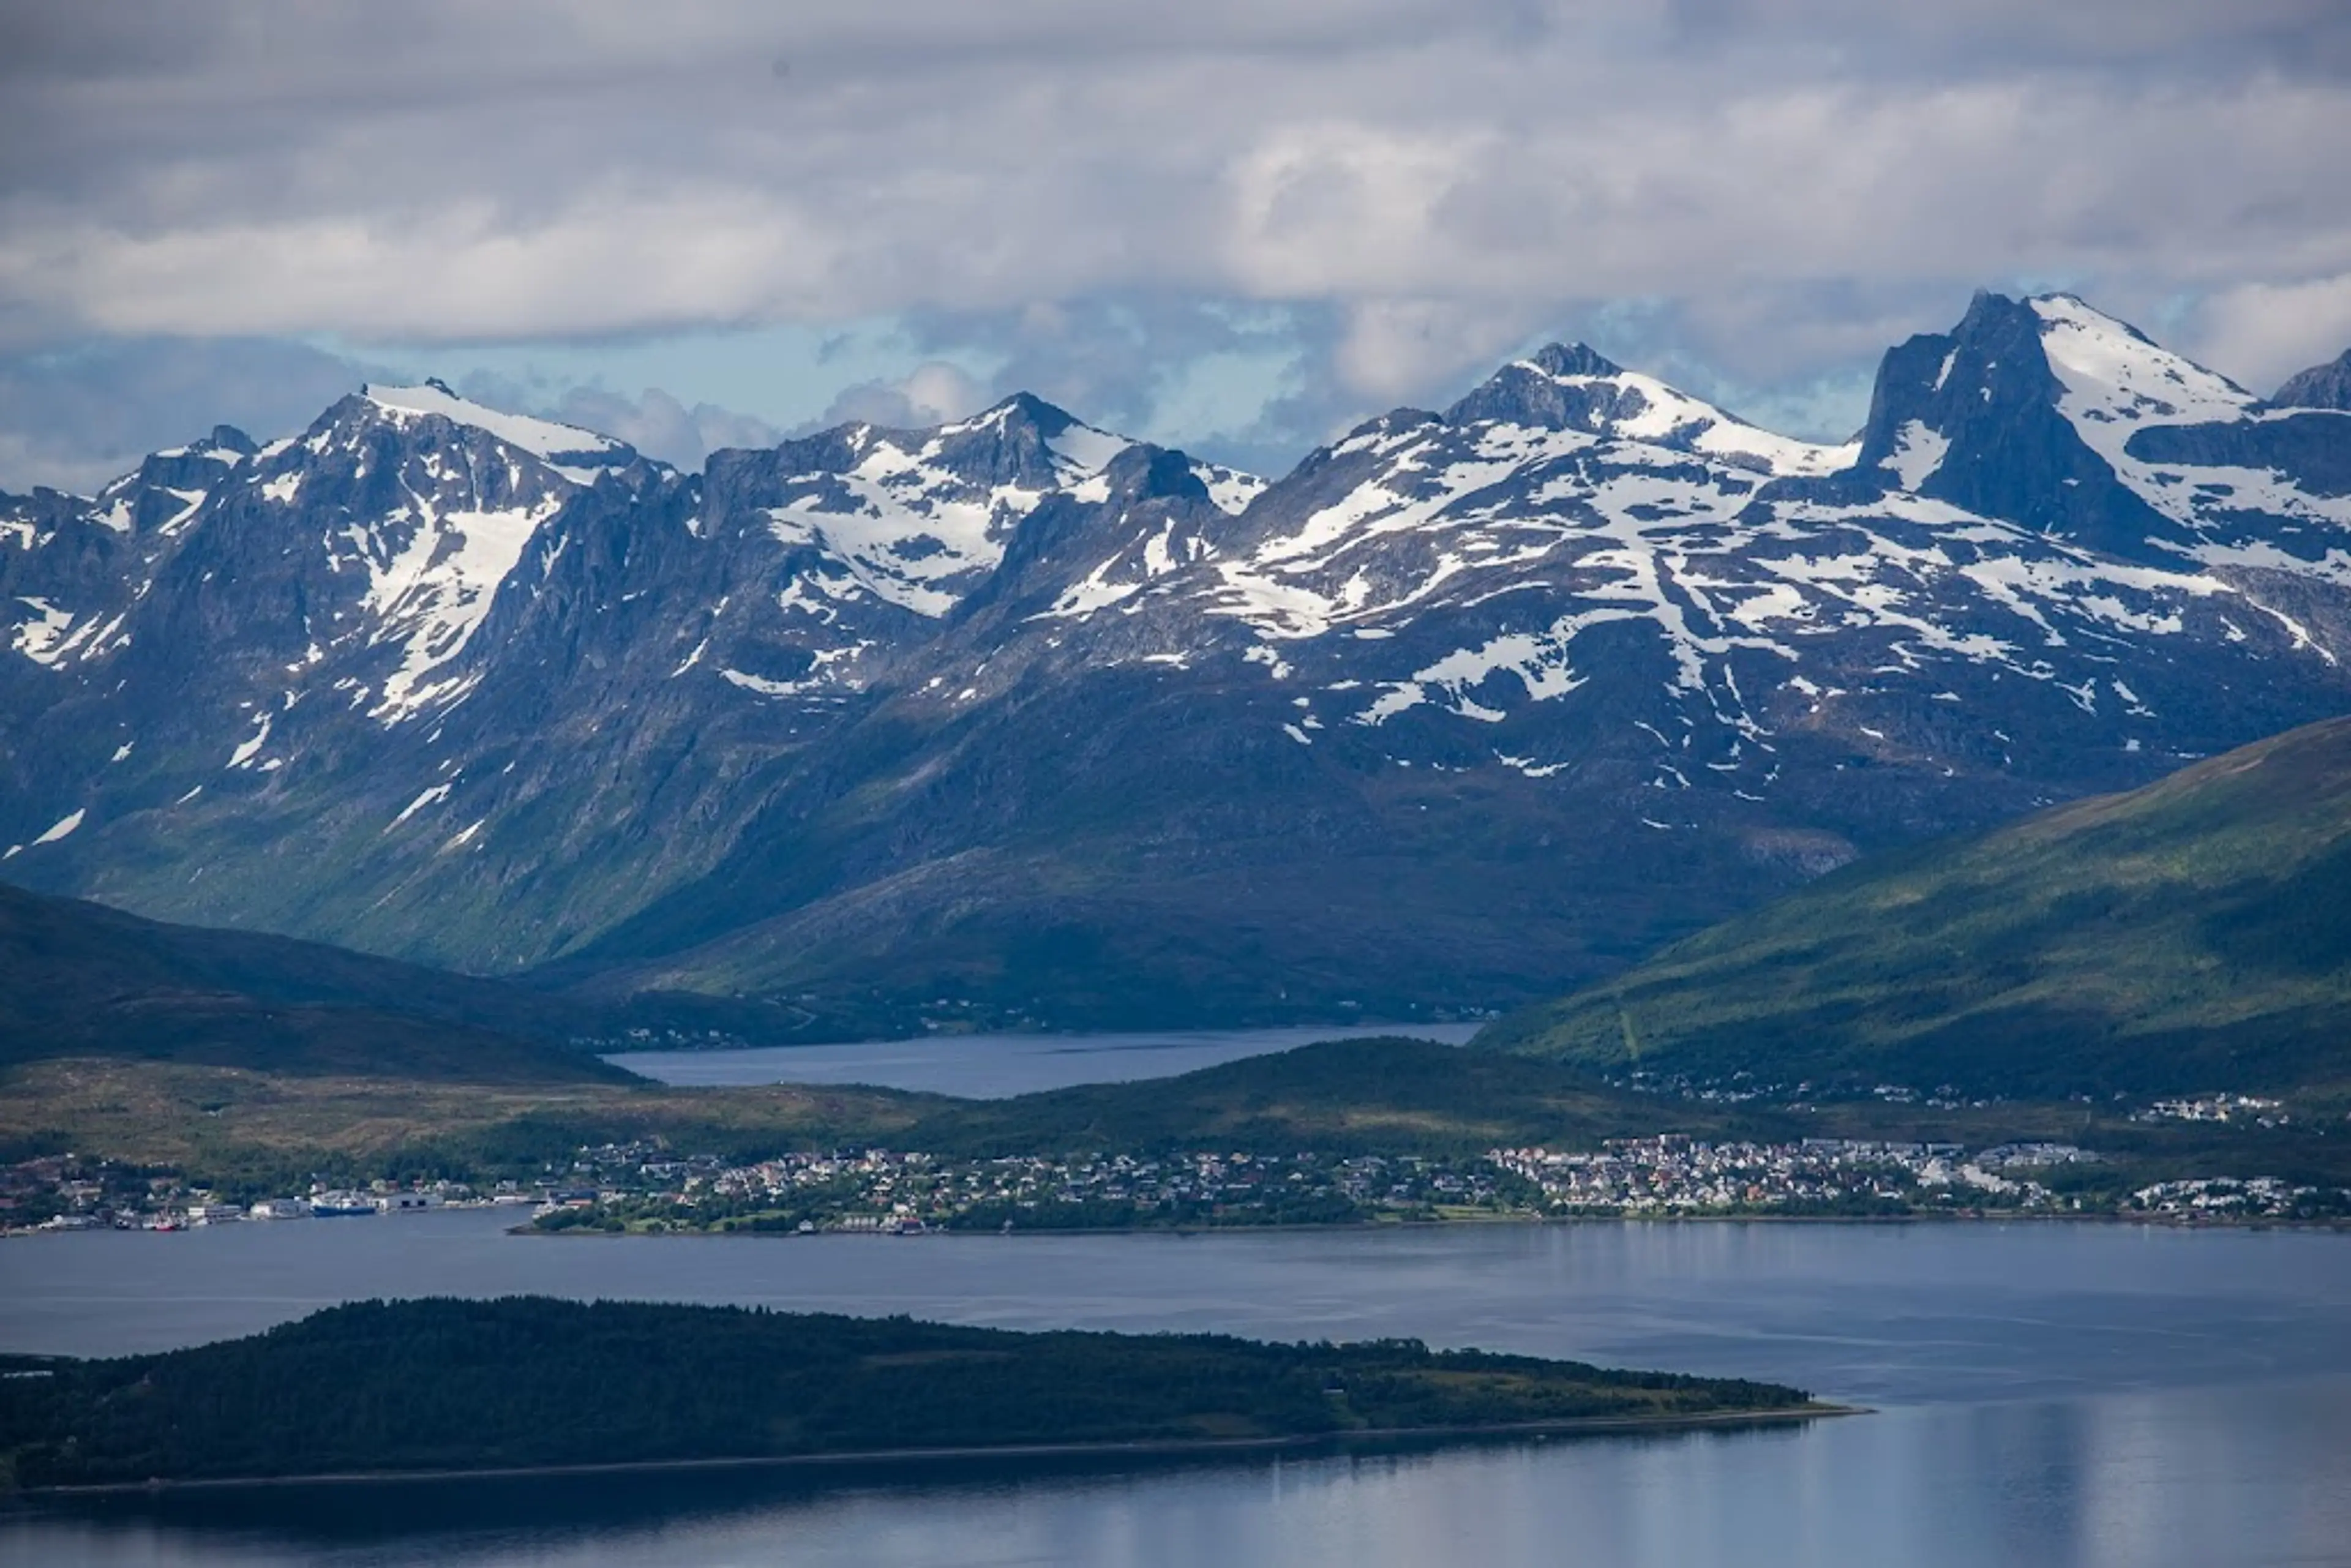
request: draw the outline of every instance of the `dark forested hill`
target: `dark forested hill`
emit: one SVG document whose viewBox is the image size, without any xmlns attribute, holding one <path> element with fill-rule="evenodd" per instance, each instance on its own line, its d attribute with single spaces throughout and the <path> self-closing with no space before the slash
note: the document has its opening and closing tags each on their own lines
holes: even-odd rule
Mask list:
<svg viewBox="0 0 2351 1568">
<path fill-rule="evenodd" d="M 56 1056 L 154 1059 L 301 1073 L 512 1082 L 628 1080 L 587 1053 L 562 1048 L 559 1031 L 586 1022 L 584 1010 L 517 988 L 291 939 L 156 923 L 84 901 L 47 896 L 0 883 L 0 1066 Z"/>
<path fill-rule="evenodd" d="M 2351 720 L 2328 720 L 2209 759 L 2145 789 L 2054 809 L 1984 837 L 1874 858 L 1675 946 L 1616 979 L 1491 1026 L 1478 1042 L 1583 1065 L 1721 1078 L 1742 1070 L 1774 1082 L 1835 1080 L 2038 1094 L 2131 1091 L 2278 1089 L 2351 1081 Z"/>
<path fill-rule="evenodd" d="M 1802 1413 L 1807 1396 L 1785 1387 L 1467 1352 L 1432 1352 L 1416 1342 L 1282 1345 L 1218 1336 L 1009 1332 L 917 1322 L 712 1308 L 514 1298 L 489 1301 L 435 1300 L 342 1306 L 252 1338 L 119 1361 L 46 1363 L 0 1380 L 0 1458 L 27 1487 L 381 1471 L 769 1458 L 946 1448 L 1308 1437 L 1428 1428 Z"/>
</svg>

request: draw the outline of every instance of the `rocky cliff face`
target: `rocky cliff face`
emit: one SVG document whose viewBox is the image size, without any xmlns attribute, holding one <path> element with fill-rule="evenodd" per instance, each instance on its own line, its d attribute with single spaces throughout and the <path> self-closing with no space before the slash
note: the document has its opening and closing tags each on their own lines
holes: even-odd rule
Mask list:
<svg viewBox="0 0 2351 1568">
<path fill-rule="evenodd" d="M 780 1023 L 850 1005 L 1071 1023 L 1397 1013 L 1497 1005 L 1571 984 L 1871 848 L 1976 826 L 2081 792 L 2113 789 L 2347 706 L 2351 413 L 2260 401 L 2073 299 L 1980 297 L 1957 329 L 1892 350 L 1858 444 L 1822 447 L 1766 433 L 1578 346 L 1514 362 L 1442 414 L 1402 410 L 1355 430 L 1272 486 L 1102 433 L 1029 397 L 931 432 L 852 426 L 677 475 L 602 437 L 483 410 L 431 385 L 347 398 L 301 437 L 260 447 L 232 432 L 152 460 L 98 497 L 0 500 L 0 587 L 16 652 L 0 664 L 0 875 L 169 917 L 259 926 L 605 994 L 664 988 L 774 1000 Z"/>
<path fill-rule="evenodd" d="M 2351 410 L 2351 350 L 2332 361 L 2305 370 L 2288 379 L 2270 399 L 2272 405 L 2278 408 L 2308 408 L 2341 411 Z"/>
</svg>

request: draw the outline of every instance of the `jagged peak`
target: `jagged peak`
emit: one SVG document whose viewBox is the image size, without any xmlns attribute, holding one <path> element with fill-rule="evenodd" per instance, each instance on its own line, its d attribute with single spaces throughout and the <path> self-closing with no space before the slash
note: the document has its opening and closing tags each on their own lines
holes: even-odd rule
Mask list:
<svg viewBox="0 0 2351 1568">
<path fill-rule="evenodd" d="M 904 432 L 923 443 L 923 450 L 995 483 L 1024 483 L 1049 488 L 1082 477 L 1100 474 L 1113 457 L 1134 444 L 1128 438 L 1093 426 L 1032 393 L 1019 391 L 968 419 L 945 423 L 930 431 Z"/>
<path fill-rule="evenodd" d="M 1102 471 L 1110 498 L 1137 501 L 1180 498 L 1213 505 L 1211 494 L 1194 459 L 1181 450 L 1137 441 L 1113 456 Z"/>
<path fill-rule="evenodd" d="M 2288 378 L 2267 401 L 2272 407 L 2313 409 L 2351 412 L 2351 350 L 2347 350 L 2333 361 L 2306 369 Z"/>
<path fill-rule="evenodd" d="M 2167 422 L 2211 422 L 2238 418 L 2260 400 L 2228 378 L 2162 345 L 2139 328 L 2069 290 L 2050 290 L 2018 298 L 1980 288 L 1960 320 L 1949 334 L 1915 337 L 1910 343 L 1938 342 L 1949 350 L 1936 384 L 1938 391 L 1951 363 L 1976 352 L 1993 361 L 2029 331 L 2054 379 L 2078 398 L 2092 387 L 2110 388 Z"/>
<path fill-rule="evenodd" d="M 1034 424 L 1041 434 L 1050 437 L 1071 425 L 1083 423 L 1068 411 L 1029 392 L 1018 390 L 967 421 L 953 422 L 944 428 L 969 428 L 1017 420 Z"/>
<path fill-rule="evenodd" d="M 1847 465 L 1855 448 L 1817 444 L 1768 432 L 1653 376 L 1624 369 L 1582 342 L 1569 347 L 1554 343 L 1505 366 L 1446 412 L 1446 423 L 1461 424 L 1489 421 L 1547 429 L 1581 431 L 1703 455 L 1736 466 L 1775 475 L 1823 475 Z"/>
<path fill-rule="evenodd" d="M 258 451 L 258 444 L 242 430 L 222 423 L 215 425 L 206 436 L 178 447 L 159 450 L 150 455 L 147 463 L 166 462 L 193 457 L 208 458 L 233 465 Z"/>
<path fill-rule="evenodd" d="M 1580 340 L 1572 345 L 1551 343 L 1539 350 L 1526 360 L 1553 377 L 1613 377 L 1624 374 L 1624 368 Z"/>
</svg>

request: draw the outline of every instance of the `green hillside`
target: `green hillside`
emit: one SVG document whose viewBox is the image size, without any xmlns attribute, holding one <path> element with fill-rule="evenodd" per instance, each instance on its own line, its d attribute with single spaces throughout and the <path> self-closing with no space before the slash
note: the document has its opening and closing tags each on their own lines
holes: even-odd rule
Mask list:
<svg viewBox="0 0 2351 1568">
<path fill-rule="evenodd" d="M 1609 1089 L 1589 1074 L 1547 1063 L 1400 1037 L 1323 1042 L 1219 1064 L 1166 1079 L 1079 1085 L 999 1100 L 950 1102 L 898 1135 L 902 1146 L 961 1156 L 1176 1149 L 1459 1155 L 1528 1143 L 1588 1147 L 1605 1138 L 1674 1131 L 1703 1135 L 1796 1135 L 1787 1119 L 1740 1113 L 1726 1108 L 1685 1105 Z"/>
<path fill-rule="evenodd" d="M 1614 980 L 1513 1015 L 1485 1030 L 1478 1044 L 1611 1070 L 1634 1066 L 1708 1080 L 1746 1070 L 1767 1081 L 1850 1081 L 2018 1095 L 2301 1088 L 2351 1081 L 2351 718 L 2304 727 L 2197 764 L 2150 787 L 2054 809 L 1980 838 L 1870 859 L 1675 946 Z"/>
<path fill-rule="evenodd" d="M 0 883 L 0 1066 L 59 1057 L 158 1060 L 305 1074 L 332 1073 L 487 1082 L 626 1082 L 631 1076 L 552 1041 L 565 1022 L 592 1014 L 516 988 L 282 937 L 157 923 L 85 901 L 48 896 Z"/>
</svg>

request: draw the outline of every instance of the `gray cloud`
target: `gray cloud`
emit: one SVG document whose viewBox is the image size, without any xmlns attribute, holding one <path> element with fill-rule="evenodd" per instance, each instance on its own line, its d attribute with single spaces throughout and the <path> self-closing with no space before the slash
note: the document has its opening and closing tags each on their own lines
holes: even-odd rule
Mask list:
<svg viewBox="0 0 2351 1568">
<path fill-rule="evenodd" d="M 757 447 L 775 444 L 783 433 L 764 420 L 705 402 L 688 406 L 664 390 L 650 387 L 634 398 L 598 386 L 572 386 L 550 399 L 507 378 L 480 372 L 458 378 L 458 390 L 468 397 L 491 407 L 553 419 L 621 439 L 648 456 L 688 471 L 698 471 L 710 452 L 728 447 Z"/>
<path fill-rule="evenodd" d="M 39 485 L 84 493 L 131 468 L 144 455 L 204 435 L 215 423 L 230 423 L 265 440 L 305 427 L 329 404 L 382 374 L 364 364 L 300 344 L 258 340 L 104 340 L 0 357 L 0 487 L 22 490 Z"/>
<path fill-rule="evenodd" d="M 958 365 L 933 359 L 919 365 L 904 378 L 862 381 L 844 389 L 820 416 L 797 427 L 795 434 L 806 434 L 852 422 L 893 428 L 923 428 L 958 419 L 977 412 L 992 400 L 983 385 Z"/>
<path fill-rule="evenodd" d="M 23 352 L 91 336 L 332 334 L 360 344 L 557 340 L 889 316 L 915 323 L 910 360 L 989 365 L 1097 420 L 1268 453 L 1394 402 L 1435 402 L 1531 337 L 1582 329 L 1622 356 L 1784 409 L 1830 405 L 1884 342 L 1952 320 L 1977 285 L 2074 286 L 2257 386 L 2351 342 L 2351 9 L 2334 0 L 1987 0 L 1930 7 L 1844 0 L 1657 0 L 1604 7 L 1516 0 L 1199 0 L 1182 7 L 1103 6 L 1090 1 L 699 4 L 119 5 L 34 0 L 0 10 L 0 340 Z M 712 444 L 720 417 L 683 387 L 598 408 L 678 454 Z M 841 408 L 915 408 L 888 377 L 845 395 Z"/>
</svg>

